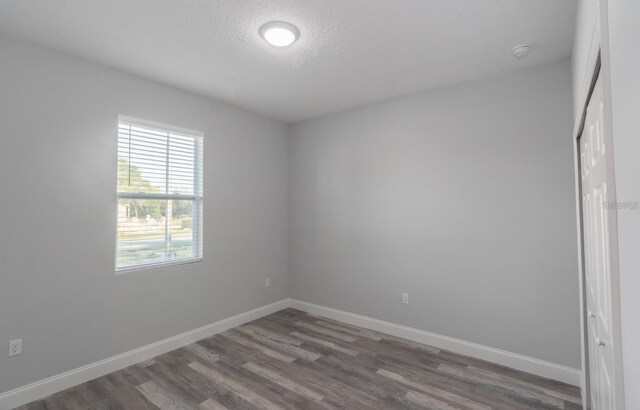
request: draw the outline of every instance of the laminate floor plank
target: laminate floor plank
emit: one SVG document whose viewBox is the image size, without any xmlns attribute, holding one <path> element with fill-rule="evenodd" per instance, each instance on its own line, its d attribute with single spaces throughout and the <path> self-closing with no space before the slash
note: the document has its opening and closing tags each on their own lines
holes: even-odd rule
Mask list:
<svg viewBox="0 0 640 410">
<path fill-rule="evenodd" d="M 404 364 L 397 364 L 386 360 L 380 368 L 400 374 L 409 379 L 419 383 L 435 387 L 465 397 L 469 399 L 496 409 L 530 409 L 537 408 L 528 403 L 524 403 L 519 397 L 511 398 L 512 392 L 508 391 L 487 383 L 475 383 L 459 376 L 451 374 L 440 373 L 435 369 L 412 369 Z"/>
<path fill-rule="evenodd" d="M 446 351 L 441 351 L 440 356 L 451 358 L 455 357 L 459 360 L 464 360 L 468 366 L 482 368 L 497 373 L 537 385 L 542 387 L 546 387 L 552 390 L 565 393 L 574 397 L 580 398 L 580 388 L 576 386 L 571 385 L 546 378 L 517 370 L 482 360 L 469 357 Z"/>
<path fill-rule="evenodd" d="M 240 332 L 230 330 L 223 333 L 222 332 L 222 336 L 226 337 L 238 343 L 254 349 L 258 352 L 260 352 L 286 362 L 293 362 L 296 358 L 296 357 L 280 351 L 273 349 L 266 345 L 254 341 L 249 337 L 247 337 Z"/>
<path fill-rule="evenodd" d="M 292 309 L 285 309 L 265 317 L 47 397 L 18 408 L 22 410 L 62 410 L 89 409 L 120 410 L 195 409 L 200 410 L 319 409 L 454 409 L 473 410 L 580 409 L 580 388 L 382 333 Z"/>
<path fill-rule="evenodd" d="M 245 400 L 258 408 L 271 409 L 279 409 L 279 407 L 275 404 L 263 397 L 236 380 L 215 369 L 198 362 L 193 362 L 190 367 L 217 384 L 221 384 L 241 397 Z"/>
<path fill-rule="evenodd" d="M 408 379 L 401 375 L 380 369 L 378 369 L 377 373 L 401 384 L 406 385 L 414 391 L 428 395 L 440 400 L 442 400 L 468 410 L 492 410 L 489 406 L 484 405 L 461 396 L 459 396 L 454 393 L 431 386 L 427 384 L 419 384 Z"/>
<path fill-rule="evenodd" d="M 229 409 L 216 401 L 212 399 L 208 399 L 204 402 L 202 404 L 201 402 L 197 409 L 204 410 L 227 410 Z"/>
<path fill-rule="evenodd" d="M 306 341 L 306 342 L 324 347 L 334 350 L 338 352 L 353 356 L 359 355 L 359 352 L 355 350 L 342 346 L 333 342 L 328 341 L 321 338 L 303 334 L 296 332 L 291 332 L 291 336 L 292 335 Z"/>
<path fill-rule="evenodd" d="M 275 383 L 271 380 L 242 367 L 239 367 L 235 364 L 229 364 L 222 360 L 211 365 L 203 366 L 196 362 L 190 366 L 210 378 L 215 377 L 214 380 L 222 384 L 259 408 L 266 408 L 289 409 L 293 410 L 304 407 L 310 408 L 310 405 L 305 398 Z"/>
<path fill-rule="evenodd" d="M 253 362 L 247 362 L 243 367 L 272 381 L 287 389 L 299 394 L 311 400 L 316 401 L 323 400 L 324 396 L 288 378 L 282 374 L 261 366 Z"/>
<path fill-rule="evenodd" d="M 305 335 L 308 337 L 311 337 L 329 342 L 337 346 L 358 352 L 358 354 L 374 354 L 376 353 L 365 347 L 361 346 L 362 342 L 366 342 L 366 339 L 358 339 L 354 342 L 347 342 L 343 340 L 339 339 L 323 333 L 318 333 L 310 329 L 306 329 L 301 333 L 299 328 L 294 331 L 290 333 L 300 333 Z M 309 343 L 309 339 L 307 338 L 307 343 Z"/>
<path fill-rule="evenodd" d="M 283 343 L 290 344 L 298 346 L 303 343 L 302 341 L 293 337 L 288 336 L 284 334 L 273 331 L 267 328 L 262 327 L 258 325 L 247 324 L 239 327 L 244 330 L 249 334 L 258 334 L 272 339 Z"/>
<path fill-rule="evenodd" d="M 285 343 L 248 331 L 242 327 L 238 327 L 237 331 L 244 334 L 255 343 L 265 345 L 281 353 L 301 359 L 309 361 L 314 361 L 321 357 L 321 355 L 309 351 L 295 345 Z"/>
<path fill-rule="evenodd" d="M 182 370 L 183 376 L 196 388 L 202 393 L 229 409 L 255 409 L 255 407 L 230 390 L 220 384 L 211 383 L 209 379 L 200 373 L 187 366 L 187 367 Z M 202 408 L 202 403 L 198 406 Z"/>
<path fill-rule="evenodd" d="M 339 332 L 344 333 L 350 334 L 357 337 L 363 337 L 378 342 L 384 337 L 376 332 L 364 329 L 354 329 L 349 327 L 338 325 L 333 322 L 331 322 L 320 320 L 318 320 L 313 323 L 318 326 L 334 330 Z"/>
<path fill-rule="evenodd" d="M 190 407 L 181 397 L 176 395 L 169 391 L 164 389 L 158 384 L 153 379 L 137 387 L 138 391 L 148 400 L 151 402 L 161 410 L 188 410 Z"/>
</svg>

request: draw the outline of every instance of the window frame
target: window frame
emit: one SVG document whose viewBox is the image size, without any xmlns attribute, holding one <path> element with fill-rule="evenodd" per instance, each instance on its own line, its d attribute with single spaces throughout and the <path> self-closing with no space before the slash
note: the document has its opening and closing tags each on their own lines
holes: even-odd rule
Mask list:
<svg viewBox="0 0 640 410">
<path fill-rule="evenodd" d="M 125 192 L 119 192 L 117 167 L 119 156 L 116 147 L 116 197 L 115 201 L 116 215 L 114 270 L 117 275 L 128 272 L 175 266 L 202 262 L 204 258 L 204 182 L 204 132 L 151 121 L 124 115 L 118 115 L 116 123 L 116 144 L 118 144 L 120 136 L 119 128 L 121 122 L 128 123 L 170 133 L 174 133 L 194 137 L 197 141 L 194 156 L 194 185 L 201 188 L 199 193 L 194 191 L 194 195 L 172 194 L 160 194 Z M 177 260 L 171 260 L 154 263 L 149 263 L 122 267 L 118 267 L 118 204 L 120 199 L 149 199 L 172 200 L 186 200 L 193 201 L 193 246 L 197 251 L 198 256 Z"/>
</svg>

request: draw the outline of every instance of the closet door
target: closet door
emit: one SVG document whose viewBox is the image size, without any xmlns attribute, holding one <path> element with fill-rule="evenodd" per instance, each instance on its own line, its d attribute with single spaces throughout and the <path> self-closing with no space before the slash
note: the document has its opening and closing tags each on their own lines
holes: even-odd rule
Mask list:
<svg viewBox="0 0 640 410">
<path fill-rule="evenodd" d="M 607 188 L 607 172 L 605 139 L 603 133 L 603 94 L 601 82 L 598 78 L 588 105 L 584 128 L 580 141 L 583 219 L 586 300 L 587 314 L 587 336 L 589 363 L 590 397 L 590 407 L 594 409 L 615 410 L 614 373 L 615 368 L 613 344 L 611 275 L 609 233 L 609 200 Z"/>
</svg>

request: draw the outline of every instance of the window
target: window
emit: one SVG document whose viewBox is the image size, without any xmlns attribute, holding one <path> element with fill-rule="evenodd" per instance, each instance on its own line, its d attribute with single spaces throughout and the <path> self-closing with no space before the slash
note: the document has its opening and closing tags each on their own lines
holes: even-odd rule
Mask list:
<svg viewBox="0 0 640 410">
<path fill-rule="evenodd" d="M 116 271 L 136 268 L 190 262 L 202 260 L 203 174 L 202 133 L 180 130 L 120 116 L 118 120 L 118 141 L 117 186 L 118 208 L 116 262 Z"/>
</svg>

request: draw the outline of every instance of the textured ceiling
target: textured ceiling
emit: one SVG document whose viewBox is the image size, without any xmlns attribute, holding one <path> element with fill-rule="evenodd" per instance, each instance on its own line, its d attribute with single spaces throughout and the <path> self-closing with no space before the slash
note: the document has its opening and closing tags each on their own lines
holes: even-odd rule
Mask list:
<svg viewBox="0 0 640 410">
<path fill-rule="evenodd" d="M 0 0 L 0 33 L 4 33 L 233 104 L 271 117 L 291 122 L 397 96 L 557 60 L 570 55 L 574 25 L 575 0 L 85 0 Z M 287 49 L 273 49 L 258 36 L 258 29 L 264 22 L 281 19 L 295 24 L 302 32 L 299 41 Z M 511 55 L 511 47 L 522 42 L 535 45 L 528 59 L 517 61 Z"/>
</svg>

